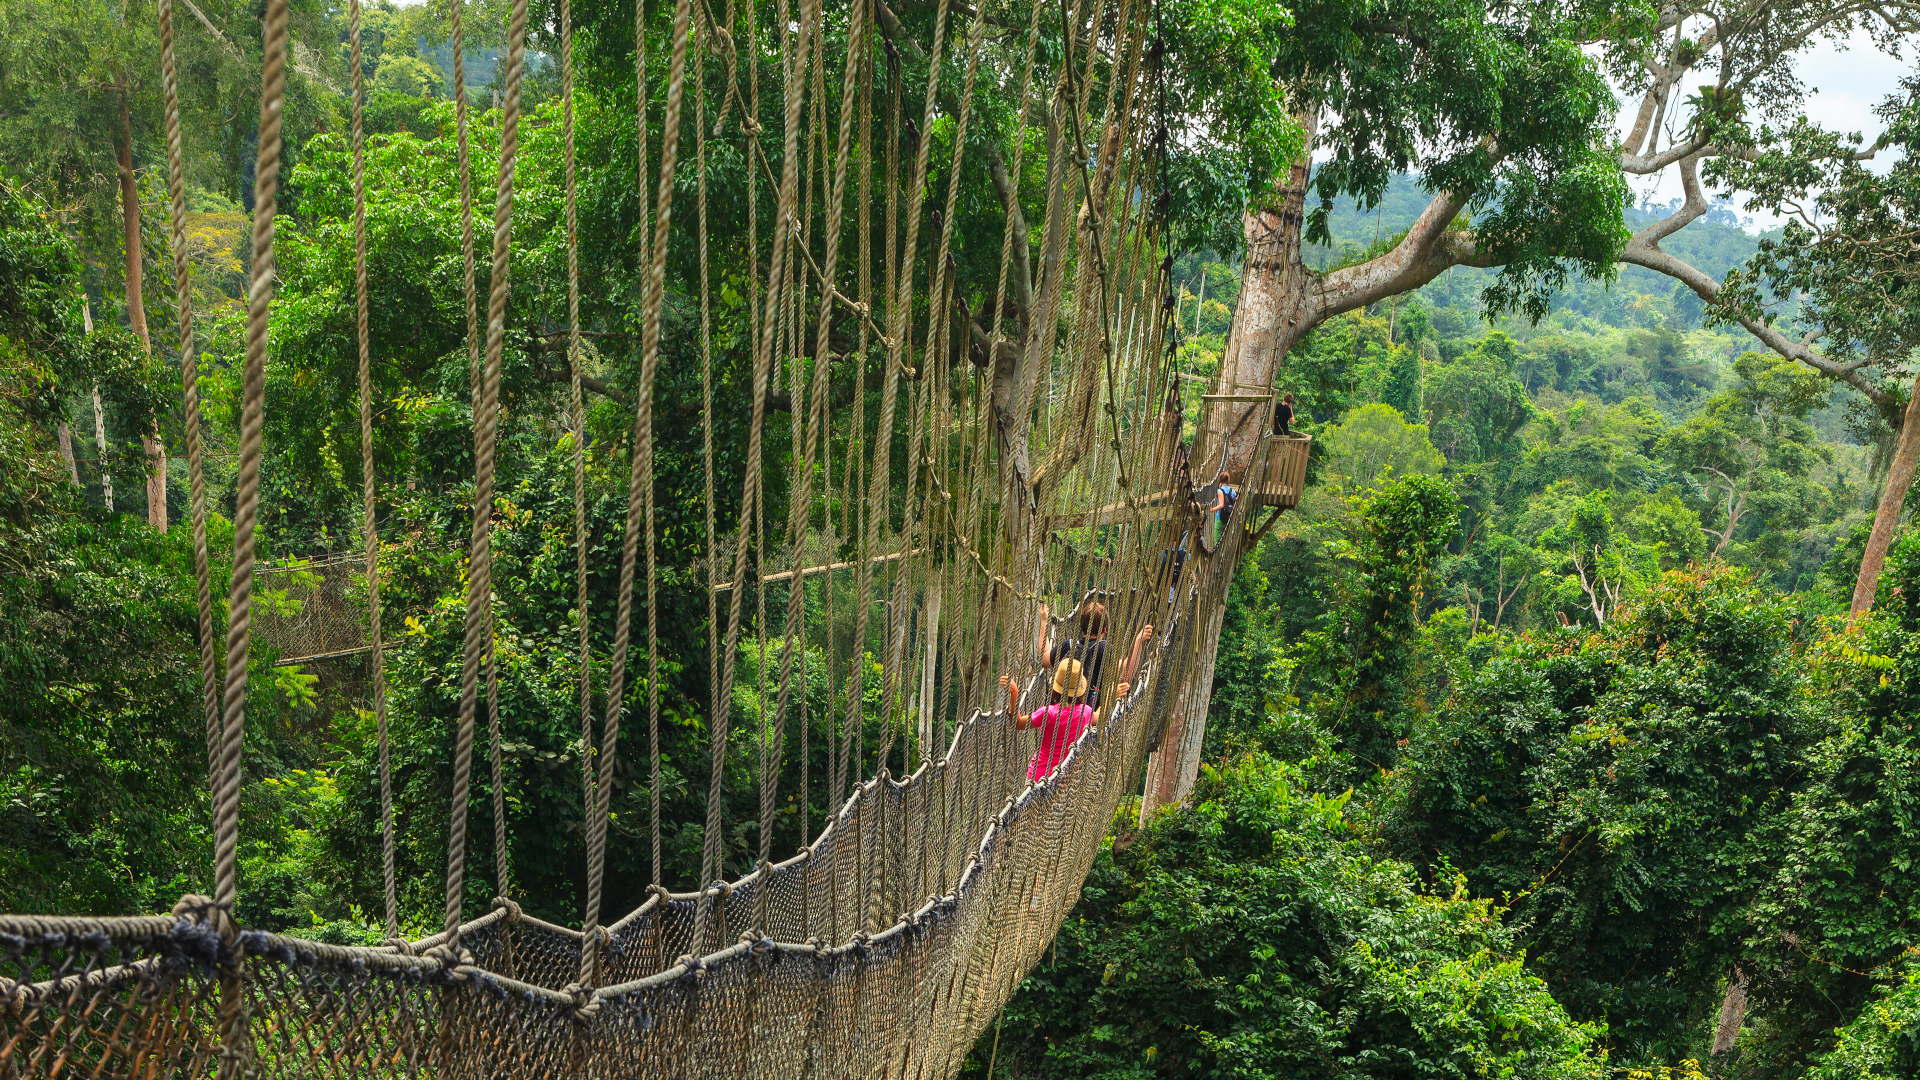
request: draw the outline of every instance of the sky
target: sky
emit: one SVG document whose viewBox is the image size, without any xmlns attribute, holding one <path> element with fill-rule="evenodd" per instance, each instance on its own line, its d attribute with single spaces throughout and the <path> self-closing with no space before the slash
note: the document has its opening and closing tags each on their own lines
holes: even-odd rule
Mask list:
<svg viewBox="0 0 1920 1080">
<path fill-rule="evenodd" d="M 1914 70 L 1911 60 L 1902 61 L 1879 51 L 1864 34 L 1857 34 L 1843 46 L 1822 41 L 1799 57 L 1796 68 L 1802 81 L 1818 92 L 1810 93 L 1804 105 L 1807 116 L 1828 129 L 1861 132 L 1870 143 L 1884 127 L 1873 113 L 1874 107 L 1899 87 L 1900 80 Z M 1634 185 L 1636 192 L 1658 203 L 1668 203 L 1683 196 L 1677 170 L 1669 169 L 1659 176 L 1640 179 Z M 1623 98 L 1619 129 L 1623 133 L 1633 124 L 1640 98 Z M 1704 79 L 1696 78 L 1686 82 L 1682 96 L 1692 94 Z M 1767 228 L 1776 223 L 1769 215 L 1751 222 L 1754 227 Z M 1883 171 L 1890 163 L 1884 154 L 1868 167 Z M 1744 217 L 1754 216 L 1736 205 L 1736 210 Z"/>
</svg>

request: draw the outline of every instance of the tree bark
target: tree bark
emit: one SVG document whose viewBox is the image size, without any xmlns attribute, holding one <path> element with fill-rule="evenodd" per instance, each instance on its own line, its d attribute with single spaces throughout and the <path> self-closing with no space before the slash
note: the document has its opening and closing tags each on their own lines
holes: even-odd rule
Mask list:
<svg viewBox="0 0 1920 1080">
<path fill-rule="evenodd" d="M 73 486 L 80 487 L 80 481 L 70 425 L 63 419 L 57 423 L 56 430 L 59 449 L 63 461 L 67 466 Z"/>
<path fill-rule="evenodd" d="M 1747 979 L 1737 967 L 1732 970 L 1724 996 L 1711 1052 L 1712 1056 L 1719 1056 L 1733 1049 L 1748 1007 Z"/>
<path fill-rule="evenodd" d="M 1887 553 L 1898 525 L 1904 502 L 1913 481 L 1916 465 L 1920 460 L 1920 378 L 1917 379 L 1903 418 L 1895 455 L 1890 465 L 1879 505 L 1857 577 L 1850 607 L 1850 619 L 1857 620 L 1871 610 Z"/>
<path fill-rule="evenodd" d="M 1312 327 L 1308 312 L 1308 273 L 1299 258 L 1308 167 L 1305 157 L 1293 165 L 1278 196 L 1279 209 L 1259 209 L 1242 220 L 1247 246 L 1239 303 L 1235 310 L 1222 363 L 1210 393 L 1234 394 L 1245 388 L 1272 386 L 1280 358 Z M 1169 694 L 1169 720 L 1160 747 L 1149 759 L 1141 809 L 1142 822 L 1158 808 L 1182 802 L 1197 776 L 1224 608 L 1216 603 L 1204 614 L 1204 622 L 1193 629 L 1202 636 L 1184 682 Z M 1196 481 L 1207 482 L 1222 468 L 1237 474 L 1249 463 L 1266 421 L 1259 404 L 1213 402 L 1196 438 L 1191 465 Z M 1220 549 L 1207 559 L 1237 559 L 1239 547 L 1224 535 Z M 1203 556 L 1189 559 L 1194 574 L 1202 571 Z M 1222 568 L 1230 583 L 1232 566 Z"/>
<path fill-rule="evenodd" d="M 141 234 L 141 207 L 133 160 L 129 91 L 123 89 L 119 96 L 120 130 L 116 148 L 123 221 L 125 257 L 125 291 L 130 328 L 139 340 L 144 352 L 151 356 L 151 343 L 144 311 L 143 292 L 143 254 Z M 166 455 L 156 419 L 150 430 L 142 433 L 142 444 L 148 467 L 145 484 L 149 524 L 163 533 L 169 528 L 166 500 Z"/>
<path fill-rule="evenodd" d="M 101 479 L 105 509 L 110 513 L 115 509 L 111 477 L 108 469 L 107 448 L 102 401 L 97 383 L 92 389 L 91 400 L 93 411 L 97 453 L 97 464 Z M 91 316 L 90 301 L 83 290 L 83 330 L 89 336 L 93 331 L 93 322 Z"/>
<path fill-rule="evenodd" d="M 1417 289 L 1455 265 L 1490 266 L 1471 232 L 1453 227 L 1471 192 L 1438 192 L 1396 247 L 1369 261 L 1323 274 L 1312 272 L 1300 261 L 1309 166 L 1305 156 L 1294 163 L 1271 203 L 1242 221 L 1248 247 L 1240 297 L 1212 393 L 1225 396 L 1273 386 L 1281 359 L 1309 332 L 1327 319 Z M 1235 530 L 1211 558 L 1226 560 L 1214 584 L 1215 610 L 1210 610 L 1184 683 L 1172 691 L 1168 728 L 1159 751 L 1151 758 L 1142 806 L 1142 820 L 1159 806 L 1183 799 L 1198 771 L 1224 599 L 1230 586 L 1235 560 L 1247 549 L 1237 521 Z M 1265 405 L 1214 401 L 1202 422 L 1192 457 L 1194 478 L 1210 481 L 1220 470 L 1242 480 L 1268 422 Z M 1318 118 L 1311 112 L 1296 117 L 1312 146 Z M 1481 150 L 1497 160 L 1504 152 L 1490 140 Z"/>
<path fill-rule="evenodd" d="M 109 514 L 114 512 L 114 496 L 111 476 L 108 467 L 108 456 L 103 407 L 97 384 L 92 390 L 92 405 L 94 417 L 98 465 L 102 485 L 104 507 Z"/>
</svg>

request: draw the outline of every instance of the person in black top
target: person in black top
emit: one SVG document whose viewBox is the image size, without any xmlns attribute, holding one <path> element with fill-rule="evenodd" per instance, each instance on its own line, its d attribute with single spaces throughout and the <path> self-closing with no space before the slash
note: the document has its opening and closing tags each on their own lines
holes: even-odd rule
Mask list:
<svg viewBox="0 0 1920 1080">
<path fill-rule="evenodd" d="M 1161 580 L 1167 585 L 1168 595 L 1167 604 L 1173 604 L 1185 562 L 1188 556 L 1187 544 L 1188 532 L 1184 531 L 1175 546 L 1162 552 L 1158 569 L 1156 587 Z"/>
<path fill-rule="evenodd" d="M 1089 601 L 1081 606 L 1078 623 L 1079 635 L 1049 646 L 1047 642 L 1050 610 L 1046 603 L 1041 605 L 1036 650 L 1037 659 L 1048 669 L 1054 669 L 1061 660 L 1070 657 L 1078 660 L 1090 688 L 1087 703 L 1097 708 L 1099 704 L 1101 677 L 1106 652 L 1107 612 L 1104 605 L 1096 601 Z M 1119 682 L 1131 683 L 1138 669 L 1145 643 L 1153 637 L 1153 627 L 1147 624 L 1137 635 L 1130 655 L 1121 669 Z"/>
<path fill-rule="evenodd" d="M 1294 417 L 1293 401 L 1295 396 L 1289 392 L 1284 394 L 1276 405 L 1274 417 L 1275 423 L 1274 434 L 1286 437 L 1293 437 L 1289 426 Z"/>
</svg>

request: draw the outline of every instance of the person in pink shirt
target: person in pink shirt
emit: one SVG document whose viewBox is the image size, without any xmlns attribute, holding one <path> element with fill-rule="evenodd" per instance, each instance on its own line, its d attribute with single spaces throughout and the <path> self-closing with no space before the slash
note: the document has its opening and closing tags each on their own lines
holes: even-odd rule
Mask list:
<svg viewBox="0 0 1920 1080">
<path fill-rule="evenodd" d="M 1013 717 L 1016 730 L 1039 728 L 1042 743 L 1031 759 L 1027 773 L 1028 781 L 1039 782 L 1051 776 L 1065 759 L 1074 742 L 1094 719 L 1094 710 L 1086 702 L 1089 688 L 1079 660 L 1069 657 L 1058 662 L 1052 681 L 1053 701 L 1029 714 L 1019 712 L 1020 691 L 1011 674 L 1001 676 L 1000 683 L 1009 695 L 1008 710 Z M 1116 687 L 1119 697 L 1124 698 L 1129 688 L 1124 682 Z"/>
</svg>

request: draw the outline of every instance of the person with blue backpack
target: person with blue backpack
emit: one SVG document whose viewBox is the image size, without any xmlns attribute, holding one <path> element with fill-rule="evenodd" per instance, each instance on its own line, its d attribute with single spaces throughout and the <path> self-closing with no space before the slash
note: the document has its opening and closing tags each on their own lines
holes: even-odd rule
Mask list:
<svg viewBox="0 0 1920 1080">
<path fill-rule="evenodd" d="M 1229 471 L 1221 471 L 1216 478 L 1216 496 L 1214 504 L 1211 508 L 1215 513 L 1218 525 L 1224 528 L 1230 518 L 1238 496 L 1237 488 L 1231 484 Z"/>
</svg>

